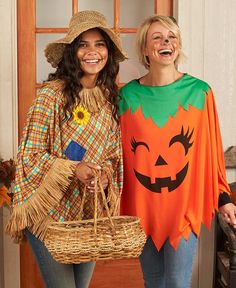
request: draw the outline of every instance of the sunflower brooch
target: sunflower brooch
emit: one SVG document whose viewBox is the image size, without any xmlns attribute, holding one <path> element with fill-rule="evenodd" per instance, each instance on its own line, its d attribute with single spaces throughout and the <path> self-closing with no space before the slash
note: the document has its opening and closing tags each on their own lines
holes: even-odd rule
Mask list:
<svg viewBox="0 0 236 288">
<path fill-rule="evenodd" d="M 72 113 L 73 113 L 73 120 L 79 125 L 83 125 L 87 124 L 88 121 L 90 117 L 90 113 L 83 107 L 81 105 L 77 105 L 79 106 L 75 107 Z"/>
</svg>

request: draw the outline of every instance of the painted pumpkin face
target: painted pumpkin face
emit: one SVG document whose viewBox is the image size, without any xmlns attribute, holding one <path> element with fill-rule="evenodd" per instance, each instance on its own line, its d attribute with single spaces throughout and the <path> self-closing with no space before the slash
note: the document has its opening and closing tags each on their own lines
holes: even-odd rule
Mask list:
<svg viewBox="0 0 236 288">
<path fill-rule="evenodd" d="M 141 184 L 146 188 L 152 192 L 161 193 L 162 189 L 166 187 L 168 190 L 170 192 L 176 189 L 184 180 L 187 173 L 188 169 L 189 162 L 187 162 L 181 170 L 177 171 L 174 180 L 171 176 L 159 177 L 155 177 L 155 181 L 153 183 L 149 175 L 145 175 L 141 173 L 134 168 L 134 172 L 136 177 Z M 189 128 L 185 134 L 184 129 L 182 126 L 181 132 L 170 139 L 168 147 L 174 146 L 174 144 L 178 143 L 182 144 L 185 152 L 186 157 L 192 145 L 191 138 L 193 134 L 193 129 L 190 133 Z M 151 152 L 148 143 L 140 141 L 138 142 L 132 137 L 131 142 L 132 149 L 130 150 L 135 153 L 137 149 L 141 146 L 146 150 L 147 154 Z M 170 165 L 161 154 L 158 154 L 154 165 L 162 167 L 163 166 Z"/>
<path fill-rule="evenodd" d="M 126 132 L 122 134 L 125 174 L 125 182 L 135 183 L 135 189 L 141 193 L 168 194 L 183 193 L 184 189 L 191 190 L 195 183 L 191 176 L 194 173 L 198 173 L 196 170 L 198 165 L 193 164 L 197 160 L 198 143 L 195 138 L 196 131 L 194 122 L 200 115 L 200 110 L 191 106 L 189 110 L 180 109 L 175 117 L 170 117 L 164 126 L 158 127 L 151 117 L 147 118 L 143 115 L 142 109 L 138 109 L 135 113 L 128 111 L 121 117 L 125 117 L 125 121 L 122 121 L 122 131 Z"/>
</svg>

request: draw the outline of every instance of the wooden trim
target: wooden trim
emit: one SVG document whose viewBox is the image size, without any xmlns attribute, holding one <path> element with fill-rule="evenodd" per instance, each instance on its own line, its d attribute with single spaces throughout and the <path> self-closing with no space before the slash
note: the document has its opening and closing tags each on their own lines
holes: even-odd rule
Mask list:
<svg viewBox="0 0 236 288">
<path fill-rule="evenodd" d="M 156 15 L 158 11 L 157 8 L 158 3 L 157 5 L 158 1 L 159 0 L 155 0 L 154 3 L 154 12 Z"/>
<path fill-rule="evenodd" d="M 118 32 L 123 33 L 136 33 L 137 32 L 137 28 L 118 28 Z"/>
<path fill-rule="evenodd" d="M 154 13 L 160 15 L 172 16 L 173 14 L 173 1 L 165 1 L 155 0 L 154 5 Z"/>
<path fill-rule="evenodd" d="M 78 0 L 72 0 L 72 13 L 73 15 L 77 13 L 78 11 Z"/>
<path fill-rule="evenodd" d="M 68 29 L 69 28 L 43 28 L 39 27 L 41 28 L 35 28 L 35 32 L 39 34 L 39 33 L 44 34 L 48 34 L 63 33 L 67 33 Z M 118 33 L 135 33 L 137 32 L 137 28 L 120 28 L 117 26 L 116 28 L 115 26 L 113 30 Z M 114 25 L 116 25 L 115 22 Z M 120 20 L 115 20 L 118 21 Z"/>
<path fill-rule="evenodd" d="M 19 117 L 18 121 L 19 140 L 22 133 L 22 131 L 25 124 L 28 110 L 35 96 L 36 68 L 36 36 L 35 32 L 36 14 L 36 5 L 35 0 L 17 0 L 17 34 L 18 42 L 17 40 L 18 62 L 18 109 Z M 21 287 L 26 288 L 39 287 L 43 287 L 43 285 L 40 274 L 29 244 L 26 242 L 20 246 L 20 279 Z"/>
<path fill-rule="evenodd" d="M 117 32 L 118 32 L 119 28 L 120 18 L 120 1 L 118 0 L 114 0 L 114 31 Z"/>
<path fill-rule="evenodd" d="M 67 33 L 68 29 L 69 28 L 43 28 L 39 27 L 41 28 L 35 28 L 35 32 L 39 34 L 40 33 L 47 33 L 49 34 L 54 33 L 52 34 L 59 33 Z"/>
<path fill-rule="evenodd" d="M 19 135 L 23 134 L 22 133 L 23 127 L 26 120 L 26 115 L 29 107 L 35 95 L 36 69 L 36 51 L 35 30 L 36 12 L 36 8 L 35 1 L 17 0 L 17 31 L 18 39 L 17 43 L 18 57 L 18 112 L 20 116 L 18 126 Z"/>
<path fill-rule="evenodd" d="M 41 88 L 43 83 L 42 82 L 40 83 L 36 83 L 35 87 L 36 89 L 36 90 Z"/>
</svg>

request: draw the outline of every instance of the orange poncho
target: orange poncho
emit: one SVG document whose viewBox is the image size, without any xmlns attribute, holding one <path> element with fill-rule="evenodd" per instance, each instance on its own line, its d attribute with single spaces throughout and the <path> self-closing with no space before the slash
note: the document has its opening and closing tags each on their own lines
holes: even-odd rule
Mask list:
<svg viewBox="0 0 236 288">
<path fill-rule="evenodd" d="M 224 159 L 221 138 L 213 94 L 208 84 L 185 73 L 182 78 L 171 84 L 164 86 L 145 86 L 134 80 L 129 83 L 121 89 L 120 114 L 124 160 L 124 186 L 121 203 L 121 214 L 139 216 L 146 235 L 151 237 L 159 250 L 168 238 L 175 250 L 182 236 L 187 240 L 191 231 L 199 236 L 202 222 L 209 228 L 215 212 L 218 208 L 218 199 L 220 191 L 229 193 L 229 188 L 225 177 Z"/>
</svg>

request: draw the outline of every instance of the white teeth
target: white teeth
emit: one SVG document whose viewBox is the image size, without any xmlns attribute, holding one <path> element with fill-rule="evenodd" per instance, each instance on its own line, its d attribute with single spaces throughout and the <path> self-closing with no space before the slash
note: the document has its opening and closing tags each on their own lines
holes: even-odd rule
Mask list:
<svg viewBox="0 0 236 288">
<path fill-rule="evenodd" d="M 89 63 L 97 63 L 100 61 L 97 59 L 91 59 L 89 60 L 84 60 L 84 62 Z"/>
<path fill-rule="evenodd" d="M 172 53 L 172 50 L 168 49 L 161 49 L 163 50 L 159 50 L 159 52 L 160 54 L 165 53 Z"/>
</svg>

